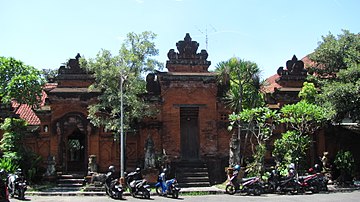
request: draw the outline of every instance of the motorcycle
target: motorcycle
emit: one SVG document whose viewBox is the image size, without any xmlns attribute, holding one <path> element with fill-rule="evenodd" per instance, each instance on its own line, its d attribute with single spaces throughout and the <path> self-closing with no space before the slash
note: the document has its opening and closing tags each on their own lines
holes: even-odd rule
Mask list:
<svg viewBox="0 0 360 202">
<path fill-rule="evenodd" d="M 123 192 L 123 188 L 120 183 L 118 179 L 114 178 L 114 171 L 112 167 L 110 165 L 109 170 L 109 171 L 106 175 L 105 184 L 104 182 L 105 190 L 107 195 L 114 199 L 122 199 Z"/>
<path fill-rule="evenodd" d="M 256 196 L 260 196 L 263 191 L 262 186 L 260 180 L 261 179 L 257 177 L 247 178 L 243 178 L 239 183 L 235 183 L 236 181 L 237 175 L 228 175 L 228 182 L 225 189 L 226 193 L 232 195 L 238 192 L 241 193 L 252 194 Z"/>
<path fill-rule="evenodd" d="M 5 172 L 4 170 L 0 170 L 0 201 L 9 202 L 9 194 L 8 189 L 6 183 L 3 178 L 5 176 L 6 176 Z"/>
<path fill-rule="evenodd" d="M 277 192 L 282 193 L 287 193 L 296 194 L 300 192 L 301 191 L 301 187 L 299 182 L 297 179 L 295 174 L 285 177 L 281 177 L 279 171 L 275 170 L 273 170 L 267 182 L 264 186 L 267 193 L 273 193 Z"/>
<path fill-rule="evenodd" d="M 175 178 L 165 181 L 165 183 L 163 183 L 163 178 L 160 173 L 158 180 L 156 184 L 155 183 L 155 188 L 158 195 L 163 196 L 172 195 L 173 198 L 178 198 L 180 189 L 178 186 L 178 184 L 176 178 Z"/>
<path fill-rule="evenodd" d="M 130 194 L 134 197 L 138 196 L 139 195 L 146 199 L 150 199 L 150 185 L 148 185 L 146 180 L 144 179 L 138 179 L 136 176 L 140 174 L 137 172 L 131 172 L 133 173 L 126 174 L 125 179 L 128 189 L 129 187 Z"/>
<path fill-rule="evenodd" d="M 14 197 L 14 195 L 17 195 L 19 199 L 23 200 L 24 198 L 25 200 L 25 191 L 27 190 L 27 186 L 26 181 L 23 175 L 22 174 L 21 169 L 19 169 L 13 174 L 9 174 L 8 179 L 8 189 L 11 197 Z"/>
<path fill-rule="evenodd" d="M 327 179 L 324 175 L 320 173 L 320 171 L 316 169 L 310 168 L 309 171 L 309 173 L 313 173 L 312 174 L 305 176 L 300 176 L 299 178 L 299 182 L 303 192 L 307 191 L 311 191 L 313 193 L 317 193 L 320 191 L 327 191 L 327 184 L 328 180 Z"/>
</svg>

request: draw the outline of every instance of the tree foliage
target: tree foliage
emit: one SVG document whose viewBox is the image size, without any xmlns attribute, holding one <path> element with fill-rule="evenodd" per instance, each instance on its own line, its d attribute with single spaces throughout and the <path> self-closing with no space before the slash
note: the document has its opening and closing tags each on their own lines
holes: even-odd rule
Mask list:
<svg viewBox="0 0 360 202">
<path fill-rule="evenodd" d="M 299 169 L 303 166 L 306 158 L 306 154 L 309 148 L 311 141 L 310 137 L 306 135 L 300 135 L 296 130 L 290 130 L 284 133 L 283 133 L 281 138 L 275 140 L 274 145 L 274 149 L 272 154 L 274 157 L 278 167 L 283 175 L 286 175 L 287 168 L 290 163 L 295 163 Z"/>
<path fill-rule="evenodd" d="M 323 41 L 320 42 L 314 53 L 309 56 L 314 63 L 309 72 L 314 74 L 307 79 L 316 82 L 321 89 L 321 93 L 317 98 L 318 104 L 327 107 L 335 114 L 333 117 L 333 121 L 340 122 L 345 118 L 351 118 L 353 122 L 359 122 L 360 118 L 359 112 L 360 106 L 359 90 L 360 88 L 360 34 L 351 33 L 347 30 L 343 30 L 342 34 L 338 35 L 337 37 L 330 33 L 326 36 L 322 37 Z"/>
<path fill-rule="evenodd" d="M 98 98 L 98 102 L 89 107 L 89 117 L 92 123 L 97 126 L 104 126 L 106 130 L 113 131 L 117 131 L 120 129 L 121 95 L 123 93 L 124 118 L 124 129 L 128 130 L 135 127 L 133 123 L 147 115 L 151 112 L 147 104 L 142 101 L 141 96 L 146 90 L 145 86 L 146 84 L 143 76 L 146 72 L 153 71 L 157 68 L 161 68 L 161 64 L 150 57 L 158 55 L 158 51 L 152 41 L 157 37 L 153 32 L 144 32 L 140 34 L 129 33 L 125 41 L 119 50 L 119 54 L 114 56 L 107 50 L 102 50 L 97 54 L 96 58 L 87 60 L 82 58 L 81 62 L 81 66 L 94 73 L 95 79 L 95 83 L 89 88 L 100 90 L 101 94 Z M 120 80 L 123 80 L 123 92 L 120 89 Z"/>
<path fill-rule="evenodd" d="M 327 78 L 336 77 L 336 73 L 343 69 L 346 69 L 354 65 L 359 64 L 360 60 L 360 34 L 355 34 L 351 33 L 347 30 L 343 30 L 343 33 L 338 35 L 337 37 L 330 33 L 326 36 L 322 36 L 322 40 L 319 45 L 315 50 L 309 57 L 314 63 L 309 72 L 312 73 L 319 78 Z"/>
<path fill-rule="evenodd" d="M 0 57 L 0 98 L 2 103 L 8 104 L 12 99 L 16 100 L 20 104 L 27 104 L 31 106 L 38 105 L 39 103 L 42 91 L 42 87 L 45 81 L 41 77 L 41 72 L 31 66 L 26 65 L 22 62 L 11 57 L 8 58 L 4 57 Z"/>
<path fill-rule="evenodd" d="M 233 113 L 229 116 L 230 124 L 231 128 L 238 120 L 242 120 L 246 129 L 248 135 L 250 134 L 249 140 L 255 139 L 257 143 L 250 141 L 252 150 L 252 155 L 253 159 L 252 162 L 248 162 L 247 170 L 252 174 L 250 175 L 262 176 L 265 170 L 264 165 L 264 159 L 266 151 L 266 144 L 273 134 L 273 130 L 280 119 L 280 115 L 276 110 L 272 110 L 266 107 L 256 107 L 258 108 L 245 109 L 238 114 Z"/>
<path fill-rule="evenodd" d="M 226 104 L 236 113 L 240 112 L 244 109 L 260 106 L 264 104 L 263 100 L 262 95 L 259 91 L 260 87 L 260 70 L 256 63 L 233 57 L 227 61 L 220 62 L 216 67 L 216 71 L 218 74 L 219 82 L 224 84 L 225 83 L 230 82 L 230 88 L 226 95 Z"/>
<path fill-rule="evenodd" d="M 329 111 L 325 108 L 318 105 L 309 103 L 305 99 L 295 104 L 289 104 L 284 106 L 280 111 L 282 117 L 280 121 L 283 123 L 287 124 L 289 129 L 292 130 L 298 131 L 299 135 L 311 135 L 323 125 L 329 118 Z"/>
<path fill-rule="evenodd" d="M 350 118 L 354 122 L 360 122 L 360 66 L 359 64 L 348 68 L 349 69 L 340 70 L 335 80 L 329 81 L 322 87 L 322 94 L 319 95 L 319 101 L 322 105 L 327 106 L 333 111 L 335 115 L 333 120 L 336 122 L 341 122 L 345 118 Z"/>
</svg>

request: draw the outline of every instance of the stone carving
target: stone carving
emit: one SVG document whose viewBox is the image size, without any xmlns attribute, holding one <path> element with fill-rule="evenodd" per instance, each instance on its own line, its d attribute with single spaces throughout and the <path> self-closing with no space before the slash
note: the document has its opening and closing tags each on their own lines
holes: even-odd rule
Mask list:
<svg viewBox="0 0 360 202">
<path fill-rule="evenodd" d="M 96 155 L 90 155 L 88 161 L 89 159 L 88 166 L 88 175 L 92 175 L 93 173 L 97 173 L 98 171 L 98 167 L 96 157 Z"/>
<path fill-rule="evenodd" d="M 240 155 L 239 157 L 240 150 L 239 145 L 239 141 L 236 134 L 234 133 L 230 139 L 230 143 L 229 160 L 229 165 L 232 166 L 237 165 L 235 164 L 240 164 Z"/>
<path fill-rule="evenodd" d="M 80 67 L 79 58 L 81 58 L 80 54 L 78 53 L 75 57 L 75 59 L 69 59 L 69 60 L 66 65 L 67 66 L 61 66 L 58 71 L 59 74 L 86 74 L 85 70 L 81 68 Z"/>
<path fill-rule="evenodd" d="M 286 64 L 286 69 L 282 68 L 284 67 L 279 67 L 277 71 L 277 73 L 279 76 L 286 75 L 305 76 L 306 76 L 307 71 L 306 70 L 304 67 L 304 62 L 300 60 L 299 61 L 295 55 L 294 55 L 292 59 L 287 61 Z"/>
<path fill-rule="evenodd" d="M 185 65 L 193 65 L 191 66 L 201 65 L 201 68 L 197 71 L 207 71 L 207 68 L 210 66 L 211 62 L 207 61 L 208 55 L 207 51 L 203 49 L 198 53 L 197 54 L 197 50 L 200 44 L 195 41 L 192 41 L 191 37 L 190 37 L 189 33 L 187 33 L 183 41 L 180 41 L 176 44 L 178 52 L 177 52 L 173 49 L 169 49 L 168 56 L 169 60 L 167 62 L 167 67 L 169 70 L 174 70 L 172 65 L 176 64 Z"/>
<path fill-rule="evenodd" d="M 149 73 L 146 78 L 146 90 L 147 90 L 149 94 L 159 95 L 160 93 L 160 85 L 157 79 L 155 74 L 153 73 Z"/>
<path fill-rule="evenodd" d="M 155 154 L 154 143 L 152 139 L 151 135 L 148 135 L 148 138 L 146 139 L 145 146 L 145 162 L 144 167 L 147 168 L 154 168 L 155 166 Z"/>
<path fill-rule="evenodd" d="M 47 163 L 47 169 L 45 173 L 44 172 L 44 176 L 48 177 L 50 176 L 54 176 L 56 172 L 55 164 L 56 166 L 55 156 L 50 156 L 52 155 L 48 156 L 46 163 Z"/>
</svg>

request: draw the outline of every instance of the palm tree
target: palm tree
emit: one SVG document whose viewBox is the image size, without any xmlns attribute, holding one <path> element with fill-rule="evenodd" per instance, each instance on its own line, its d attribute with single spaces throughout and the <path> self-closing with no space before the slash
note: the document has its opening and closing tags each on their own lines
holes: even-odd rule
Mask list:
<svg viewBox="0 0 360 202">
<path fill-rule="evenodd" d="M 260 85 L 260 70 L 257 65 L 257 64 L 250 61 L 241 60 L 241 59 L 233 57 L 227 61 L 220 62 L 216 67 L 216 71 L 218 74 L 218 82 L 223 85 L 230 84 L 229 90 L 225 96 L 225 103 L 233 112 L 237 114 L 243 111 L 243 109 L 251 108 L 259 106 L 263 103 L 261 94 L 259 93 Z M 240 120 L 236 122 L 238 127 L 237 134 L 233 134 L 232 141 L 236 141 L 236 143 L 231 143 L 234 147 L 233 152 L 230 148 L 230 156 L 229 163 L 230 165 L 239 164 L 242 162 L 242 158 L 240 158 L 241 146 L 241 124 Z M 245 146 L 247 139 L 247 134 L 245 140 Z"/>
</svg>

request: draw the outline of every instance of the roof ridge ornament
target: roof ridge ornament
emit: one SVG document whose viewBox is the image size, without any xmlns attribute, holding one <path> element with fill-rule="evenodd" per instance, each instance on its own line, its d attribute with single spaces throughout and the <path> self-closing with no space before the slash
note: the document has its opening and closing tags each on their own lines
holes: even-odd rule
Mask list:
<svg viewBox="0 0 360 202">
<path fill-rule="evenodd" d="M 208 55 L 207 51 L 203 48 L 198 54 L 197 51 L 199 46 L 198 42 L 192 40 L 189 33 L 186 33 L 184 40 L 182 40 L 176 43 L 177 48 L 178 52 L 174 52 L 176 51 L 174 49 L 170 49 L 167 55 L 168 55 L 169 60 L 167 62 L 166 66 L 169 70 L 170 71 L 175 71 L 179 72 L 180 71 L 185 72 L 183 71 L 190 72 L 207 72 L 207 70 L 211 63 L 210 61 L 207 61 Z M 190 65 L 193 66 L 201 66 L 201 68 L 190 68 Z M 188 68 L 181 67 L 180 69 L 179 65 L 186 66 L 184 65 L 189 66 Z"/>
</svg>

